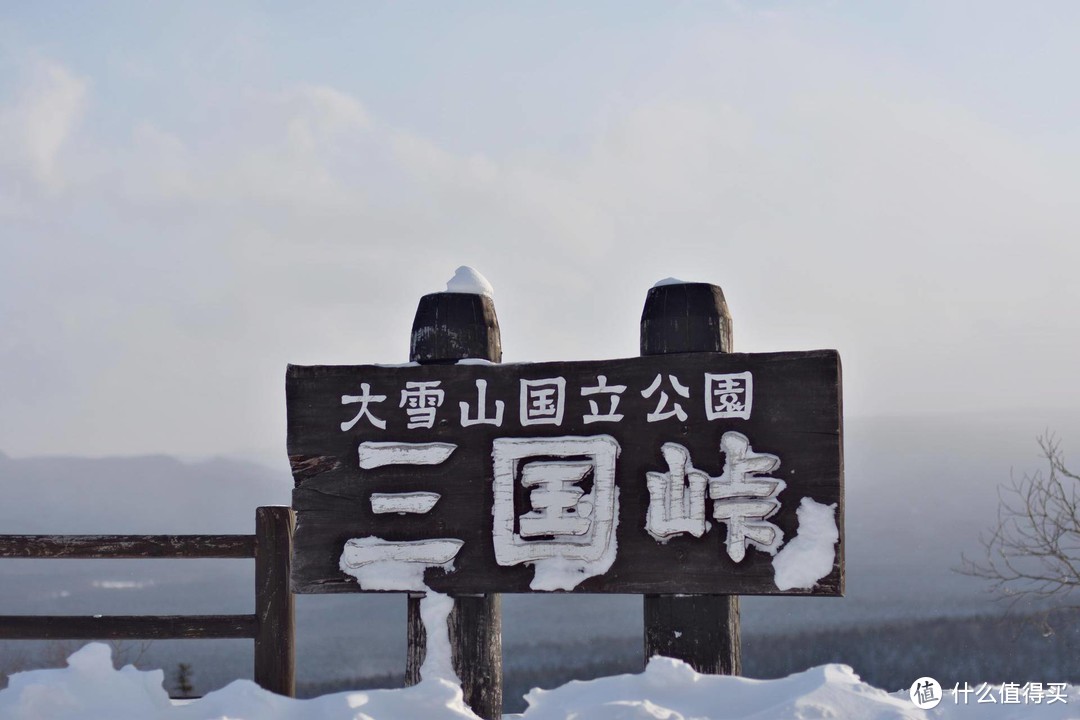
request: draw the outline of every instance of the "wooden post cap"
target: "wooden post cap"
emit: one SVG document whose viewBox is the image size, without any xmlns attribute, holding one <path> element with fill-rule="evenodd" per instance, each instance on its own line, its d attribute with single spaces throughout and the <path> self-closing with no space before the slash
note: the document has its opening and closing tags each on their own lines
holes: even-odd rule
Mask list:
<svg viewBox="0 0 1080 720">
<path fill-rule="evenodd" d="M 478 358 L 500 363 L 502 355 L 500 330 L 492 298 L 486 295 L 451 292 L 440 292 L 422 296 L 418 305 L 412 329 L 410 348 L 410 360 L 419 363 L 446 363 L 467 358 Z"/>
<path fill-rule="evenodd" d="M 640 354 L 645 355 L 690 352 L 732 352 L 732 320 L 722 289 L 718 286 L 707 283 L 674 283 L 652 287 L 648 292 L 641 318 L 640 333 Z"/>
</svg>

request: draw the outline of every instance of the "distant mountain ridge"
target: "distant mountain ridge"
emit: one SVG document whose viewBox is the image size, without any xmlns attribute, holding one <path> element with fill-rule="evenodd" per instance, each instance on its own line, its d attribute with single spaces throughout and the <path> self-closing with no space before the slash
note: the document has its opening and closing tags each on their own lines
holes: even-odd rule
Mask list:
<svg viewBox="0 0 1080 720">
<path fill-rule="evenodd" d="M 979 536 L 993 524 L 998 506 L 997 488 L 1015 476 L 1040 469 L 1043 464 L 1034 438 L 1050 427 L 1062 438 L 1064 449 L 1080 446 L 1080 412 L 982 413 L 848 419 L 845 431 L 845 546 L 847 590 L 846 598 L 745 598 L 744 622 L 763 631 L 804 624 L 840 624 L 883 618 L 995 612 L 983 582 L 955 574 L 962 553 L 979 553 Z M 252 533 L 255 507 L 264 504 L 289 504 L 292 481 L 287 470 L 223 458 L 188 463 L 165 455 L 94 459 L 67 457 L 12 458 L 0 455 L 0 533 Z M 0 575 L 10 572 L 0 563 Z"/>
<path fill-rule="evenodd" d="M 818 663 L 837 647 L 828 638 L 874 631 L 879 624 L 1002 613 L 979 580 L 955 574 L 961 552 L 978 552 L 979 534 L 989 528 L 997 512 L 997 486 L 1043 466 L 1034 438 L 1048 427 L 1059 433 L 1065 450 L 1080 448 L 1080 415 L 996 414 L 848 419 L 845 432 L 846 516 L 845 540 L 847 592 L 844 598 L 742 597 L 741 614 L 749 658 L 760 652 L 774 653 L 780 635 L 820 631 L 805 643 L 820 649 Z M 256 505 L 289 503 L 291 483 L 288 471 L 230 459 L 187 462 L 163 455 L 123 458 L 12 458 L 0 455 L 0 533 L 251 533 Z M 254 563 L 238 561 L 11 561 L 0 562 L 0 613 L 115 614 L 251 612 Z M 300 596 L 297 602 L 298 650 L 303 676 L 325 682 L 401 672 L 405 655 L 405 599 L 397 595 L 341 595 Z M 572 666 L 563 656 L 581 647 L 614 648 L 603 657 L 638 663 L 642 632 L 642 604 L 637 596 L 506 595 L 503 599 L 503 645 L 509 658 L 526 666 Z M 201 691 L 250 672 L 250 644 L 210 640 L 184 646 L 163 640 L 155 643 L 146 660 L 170 669 L 180 661 L 196 664 Z M 138 581 L 108 584 L 101 580 Z"/>
<path fill-rule="evenodd" d="M 146 533 L 151 534 L 248 533 L 254 531 L 254 509 L 259 505 L 290 504 L 291 479 L 287 474 L 252 463 L 223 458 L 188 463 L 165 455 L 94 458 L 64 457 L 11 458 L 0 453 L 0 532 L 10 534 Z"/>
</svg>

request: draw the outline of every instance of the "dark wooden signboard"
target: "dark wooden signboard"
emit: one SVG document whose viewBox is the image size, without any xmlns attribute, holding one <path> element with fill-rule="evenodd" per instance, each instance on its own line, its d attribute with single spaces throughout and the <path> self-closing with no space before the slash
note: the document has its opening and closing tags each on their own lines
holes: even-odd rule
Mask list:
<svg viewBox="0 0 1080 720">
<path fill-rule="evenodd" d="M 361 572 L 395 562 L 416 563 L 430 589 L 454 594 L 567 590 L 577 592 L 841 595 L 843 591 L 843 491 L 840 362 L 836 351 L 754 354 L 692 353 L 600 361 L 497 365 L 477 362 L 417 366 L 290 366 L 287 373 L 288 449 L 295 481 L 293 504 L 296 514 L 292 585 L 300 593 L 351 592 L 385 588 Z M 810 587 L 777 587 L 773 555 L 799 533 L 798 510 L 804 498 L 834 509 L 839 536 L 832 568 Z"/>
</svg>

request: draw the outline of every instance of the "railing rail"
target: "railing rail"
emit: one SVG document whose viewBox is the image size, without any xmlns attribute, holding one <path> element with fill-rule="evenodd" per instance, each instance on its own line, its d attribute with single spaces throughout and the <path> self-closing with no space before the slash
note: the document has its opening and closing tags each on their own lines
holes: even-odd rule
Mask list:
<svg viewBox="0 0 1080 720">
<path fill-rule="evenodd" d="M 0 558 L 120 559 L 171 558 L 255 558 L 256 535 L 0 535 Z"/>
<path fill-rule="evenodd" d="M 257 507 L 255 535 L 0 535 L 0 558 L 127 559 L 255 559 L 255 613 L 238 615 L 53 616 L 35 615 L 0 615 L 0 639 L 181 639 L 246 638 L 254 640 L 254 681 L 265 689 L 286 696 L 295 696 L 295 637 L 294 598 L 289 588 L 293 515 L 290 508 L 282 506 Z"/>
</svg>

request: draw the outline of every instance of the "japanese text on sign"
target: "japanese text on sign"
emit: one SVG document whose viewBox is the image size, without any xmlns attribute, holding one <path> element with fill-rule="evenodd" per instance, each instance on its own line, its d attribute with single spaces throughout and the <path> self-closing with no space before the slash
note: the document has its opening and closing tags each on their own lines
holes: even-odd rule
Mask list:
<svg viewBox="0 0 1080 720">
<path fill-rule="evenodd" d="M 340 582 L 340 572 L 356 577 L 363 589 L 435 588 L 451 592 L 523 591 L 796 593 L 837 594 L 841 577 L 836 547 L 825 547 L 813 578 L 773 579 L 773 563 L 797 537 L 804 500 L 826 509 L 830 526 L 841 492 L 839 362 L 833 351 L 752 355 L 708 353 L 602 361 L 508 365 L 482 364 L 289 368 L 289 450 L 295 478 L 294 505 L 297 511 L 295 585 L 302 593 Z"/>
</svg>

